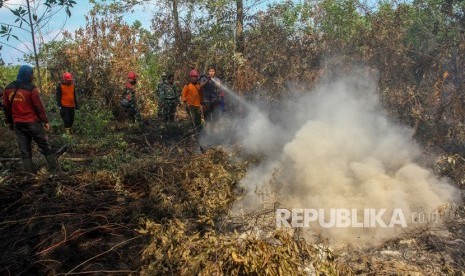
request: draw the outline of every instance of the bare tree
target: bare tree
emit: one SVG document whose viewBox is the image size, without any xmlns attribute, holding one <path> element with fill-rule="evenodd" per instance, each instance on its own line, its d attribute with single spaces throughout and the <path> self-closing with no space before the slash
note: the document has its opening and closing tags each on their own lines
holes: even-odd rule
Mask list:
<svg viewBox="0 0 465 276">
<path fill-rule="evenodd" d="M 7 42 L 0 41 L 0 44 L 13 48 L 24 54 L 29 54 L 7 43 L 11 37 L 12 38 L 24 43 L 17 35 L 18 32 L 25 32 L 30 36 L 32 44 L 32 49 L 31 51 L 35 62 L 38 78 L 39 88 L 42 89 L 42 85 L 41 70 L 38 53 L 38 49 L 41 45 L 38 45 L 37 37 L 41 32 L 55 17 L 58 13 L 64 9 L 68 17 L 71 16 L 71 8 L 77 3 L 73 0 L 47 0 L 43 1 L 29 0 L 25 0 L 21 3 L 16 5 L 10 4 L 6 1 L 0 0 L 0 8 L 9 10 L 14 16 L 16 18 L 14 22 L 0 22 L 0 37 L 5 38 Z"/>
</svg>

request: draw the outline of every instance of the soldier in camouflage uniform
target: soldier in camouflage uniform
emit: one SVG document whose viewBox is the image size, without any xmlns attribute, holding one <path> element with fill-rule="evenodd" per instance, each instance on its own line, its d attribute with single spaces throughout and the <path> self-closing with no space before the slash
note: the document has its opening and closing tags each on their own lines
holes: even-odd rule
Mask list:
<svg viewBox="0 0 465 276">
<path fill-rule="evenodd" d="M 161 76 L 161 81 L 157 86 L 156 90 L 157 106 L 158 104 L 157 116 L 158 118 L 162 118 L 163 117 L 162 113 L 163 109 L 163 103 L 161 100 L 161 96 L 162 88 L 167 80 L 167 74 L 163 72 Z"/>
<path fill-rule="evenodd" d="M 141 121 L 141 117 L 137 109 L 136 105 L 135 88 L 137 81 L 137 77 L 136 73 L 132 72 L 131 71 L 128 75 L 128 80 L 126 83 L 125 88 L 123 92 L 121 103 L 127 114 L 130 119 L 140 123 Z"/>
<path fill-rule="evenodd" d="M 181 93 L 182 95 L 182 88 L 179 86 L 179 82 L 178 81 L 174 81 L 174 75 L 170 75 L 171 77 L 172 78 L 168 78 L 168 83 L 173 86 L 176 96 L 178 99 L 179 100 L 178 103 L 180 103 Z"/>
<path fill-rule="evenodd" d="M 178 93 L 175 89 L 174 82 L 174 75 L 170 74 L 159 86 L 159 97 L 161 105 L 162 106 L 161 111 L 162 117 L 164 122 L 174 122 L 175 113 L 176 111 L 176 107 L 179 102 L 179 98 Z"/>
</svg>

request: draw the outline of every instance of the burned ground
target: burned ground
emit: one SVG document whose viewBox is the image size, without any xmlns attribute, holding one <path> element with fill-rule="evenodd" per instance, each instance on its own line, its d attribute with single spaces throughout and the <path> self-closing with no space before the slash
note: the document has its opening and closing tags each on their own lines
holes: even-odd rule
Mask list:
<svg viewBox="0 0 465 276">
<path fill-rule="evenodd" d="M 212 148 L 203 153 L 195 153 L 196 143 L 189 129 L 182 124 L 165 127 L 154 123 L 143 126 L 110 124 L 111 133 L 98 142 L 77 134 L 72 140 L 51 134 L 54 147 L 60 150 L 61 172 L 51 175 L 43 168 L 36 176 L 24 174 L 20 170 L 13 133 L 4 131 L 9 139 L 2 139 L 0 207 L 0 261 L 1 273 L 7 275 L 167 275 L 351 275 L 459 275 L 464 272 L 463 254 L 465 247 L 463 206 L 459 206 L 445 229 L 424 229 L 420 232 L 410 233 L 377 247 L 332 246 L 324 242 L 311 244 L 300 238 L 298 232 L 274 229 L 272 215 L 279 202 L 267 206 L 259 211 L 241 216 L 231 212 L 232 204 L 242 195 L 238 185 L 250 165 L 259 163 L 259 157 L 240 155 L 240 150 Z M 438 174 L 448 175 L 454 179 L 460 179 L 461 157 L 445 155 L 434 163 Z M 46 166 L 40 154 L 35 152 L 35 162 L 40 166 Z"/>
</svg>

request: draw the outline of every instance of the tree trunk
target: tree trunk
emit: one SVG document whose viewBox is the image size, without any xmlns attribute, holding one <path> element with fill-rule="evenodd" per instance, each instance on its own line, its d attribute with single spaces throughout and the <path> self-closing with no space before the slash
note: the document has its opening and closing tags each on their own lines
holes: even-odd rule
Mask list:
<svg viewBox="0 0 465 276">
<path fill-rule="evenodd" d="M 180 25 L 179 21 L 178 6 L 178 2 L 177 0 L 173 0 L 172 3 L 172 13 L 174 25 L 175 39 L 175 44 L 176 50 L 179 54 L 180 53 L 182 52 L 181 48 L 182 42 L 182 37 Z"/>
<path fill-rule="evenodd" d="M 236 0 L 236 30 L 235 34 L 236 38 L 235 45 L 235 53 L 238 54 L 241 59 L 244 52 L 244 46 L 243 23 L 243 11 L 244 13 L 243 4 L 243 0 Z M 239 93 L 239 96 L 243 96 L 243 87 L 242 83 L 244 70 L 243 66 L 240 66 L 241 62 L 235 62 L 235 89 L 237 89 Z M 241 114 L 244 112 L 242 106 L 239 106 L 238 112 Z"/>
<path fill-rule="evenodd" d="M 241 55 L 244 51 L 244 45 L 243 24 L 243 0 L 236 0 L 237 13 L 236 22 L 236 40 L 235 49 L 237 53 L 241 53 Z"/>
<path fill-rule="evenodd" d="M 42 82 L 40 69 L 39 62 L 39 58 L 37 52 L 35 37 L 34 28 L 34 24 L 32 18 L 31 10 L 29 0 L 26 0 L 29 18 L 29 23 L 31 31 L 32 44 L 33 44 L 34 57 L 36 65 L 37 72 L 38 78 L 37 77 L 40 91 L 42 91 Z"/>
</svg>

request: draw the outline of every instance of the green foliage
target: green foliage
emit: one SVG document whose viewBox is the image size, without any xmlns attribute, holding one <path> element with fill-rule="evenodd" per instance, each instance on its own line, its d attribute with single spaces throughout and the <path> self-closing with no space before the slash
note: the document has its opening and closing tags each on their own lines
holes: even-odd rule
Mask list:
<svg viewBox="0 0 465 276">
<path fill-rule="evenodd" d="M 336 0 L 324 0 L 319 7 L 322 9 L 322 18 L 319 23 L 321 32 L 325 35 L 327 35 L 330 40 L 338 40 L 347 43 L 356 38 L 357 34 L 366 27 L 366 21 L 363 15 L 358 10 L 358 1 Z"/>
<path fill-rule="evenodd" d="M 74 162 L 65 159 L 60 161 L 60 166 L 61 170 L 68 172 L 74 170 L 78 168 L 78 167 Z"/>
<path fill-rule="evenodd" d="M 8 66 L 0 66 L 0 88 L 3 88 L 11 82 L 15 80 L 19 69 L 19 66 L 10 66 L 6 65 Z"/>
<path fill-rule="evenodd" d="M 135 153 L 130 150 L 117 150 L 110 155 L 101 157 L 97 157 L 93 158 L 92 163 L 90 169 L 94 172 L 101 171 L 105 170 L 115 172 L 120 168 L 122 164 L 126 164 L 131 162 L 135 160 Z"/>
<path fill-rule="evenodd" d="M 148 53 L 144 58 L 144 59 L 139 62 L 139 66 L 142 78 L 142 84 L 152 88 L 154 92 L 158 84 L 161 79 L 161 75 L 163 72 L 163 68 L 161 65 L 160 58 L 158 54 Z"/>
<path fill-rule="evenodd" d="M 80 107 L 80 109 L 76 111 L 74 129 L 76 133 L 83 134 L 87 136 L 96 138 L 104 136 L 106 132 L 106 128 L 108 124 L 113 118 L 112 112 L 107 108 L 103 107 L 99 101 L 95 100 L 85 100 Z"/>
<path fill-rule="evenodd" d="M 409 17 L 412 21 L 406 40 L 408 44 L 412 45 L 415 50 L 428 54 L 434 51 L 437 51 L 439 47 L 455 47 L 460 40 L 460 36 L 463 36 L 463 24 L 465 5 L 463 1 L 451 0 L 453 1 L 424 0 L 419 0 L 414 2 L 410 9 Z"/>
</svg>

